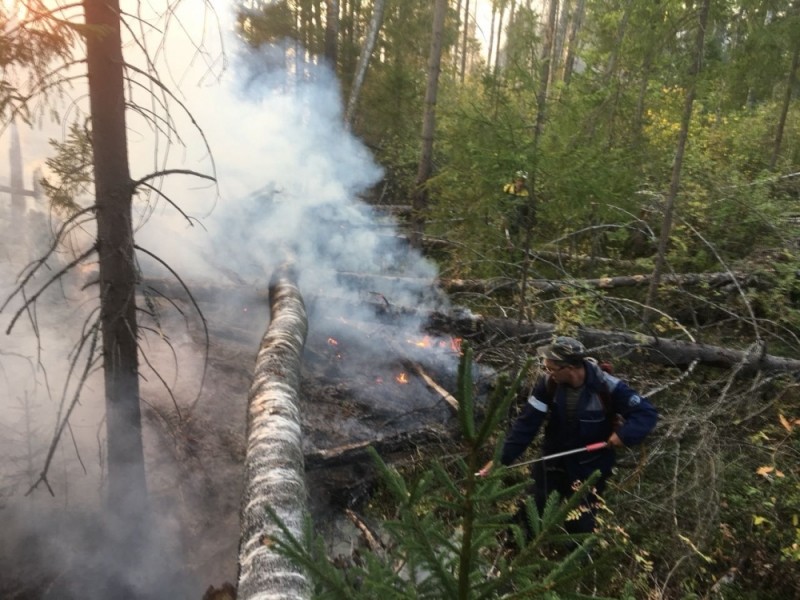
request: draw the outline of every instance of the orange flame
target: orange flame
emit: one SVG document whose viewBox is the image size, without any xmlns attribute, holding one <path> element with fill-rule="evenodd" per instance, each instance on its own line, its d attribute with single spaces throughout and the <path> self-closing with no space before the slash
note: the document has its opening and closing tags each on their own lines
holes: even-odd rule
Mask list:
<svg viewBox="0 0 800 600">
<path fill-rule="evenodd" d="M 421 340 L 415 341 L 413 341 L 409 340 L 409 343 L 413 343 L 412 344 L 422 348 L 426 348 L 431 346 L 431 340 L 429 336 L 424 336 Z"/>
<path fill-rule="evenodd" d="M 406 384 L 409 382 L 408 375 L 404 372 L 396 376 L 395 379 L 398 383 L 402 384 Z"/>
</svg>

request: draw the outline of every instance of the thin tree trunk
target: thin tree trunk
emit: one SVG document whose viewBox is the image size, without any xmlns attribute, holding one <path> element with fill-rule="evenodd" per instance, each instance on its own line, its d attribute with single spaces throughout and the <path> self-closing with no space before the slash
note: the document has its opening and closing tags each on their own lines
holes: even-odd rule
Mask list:
<svg viewBox="0 0 800 600">
<path fill-rule="evenodd" d="M 339 16 L 340 4 L 338 0 L 326 0 L 325 48 L 325 56 L 334 72 L 337 72 L 338 54 Z"/>
<path fill-rule="evenodd" d="M 137 330 L 135 296 L 137 274 L 135 264 L 132 219 L 132 185 L 128 163 L 123 75 L 123 62 L 120 33 L 120 12 L 118 0 L 84 0 L 86 26 L 102 31 L 102 35 L 91 34 L 86 36 L 96 202 L 103 359 L 107 416 L 106 423 L 108 443 L 108 504 L 115 512 L 136 518 L 146 514 L 146 490 L 139 397 Z"/>
<path fill-rule="evenodd" d="M 564 73 L 563 80 L 565 84 L 569 84 L 574 69 L 575 59 L 577 54 L 578 40 L 578 34 L 581 28 L 585 11 L 586 0 L 578 0 L 576 8 L 572 17 L 571 24 L 564 62 Z"/>
<path fill-rule="evenodd" d="M 358 60 L 353 83 L 348 100 L 345 115 L 345 123 L 348 128 L 352 127 L 356 107 L 360 93 L 366 74 L 369 62 L 372 55 L 377 38 L 383 19 L 385 4 L 385 0 L 375 0 L 371 19 L 364 46 Z"/>
<path fill-rule="evenodd" d="M 705 33 L 711 0 L 703 0 L 698 17 L 698 26 L 696 38 L 694 60 L 689 84 L 686 95 L 677 147 L 673 163 L 669 194 L 666 200 L 665 212 L 661 230 L 652 278 L 645 303 L 648 308 L 657 300 L 658 288 L 663 270 L 665 265 L 669 239 L 671 234 L 673 215 L 680 184 L 682 163 L 689 131 L 697 85 L 697 79 L 702 68 Z M 643 317 L 648 322 L 654 315 L 646 308 Z"/>
<path fill-rule="evenodd" d="M 30 258 L 26 253 L 28 249 L 26 216 L 27 208 L 24 190 L 24 180 L 23 159 L 18 128 L 15 119 L 11 123 L 10 132 L 11 136 L 9 158 L 10 173 L 9 190 L 11 198 L 10 218 L 9 226 L 6 230 L 6 248 L 13 258 L 26 262 Z"/>
<path fill-rule="evenodd" d="M 786 120 L 792 96 L 797 78 L 798 64 L 800 61 L 800 36 L 798 36 L 794 49 L 787 86 L 778 125 L 777 126 L 772 156 L 770 162 L 770 171 L 775 169 L 780 152 Z"/>
<path fill-rule="evenodd" d="M 442 40 L 448 0 L 436 0 L 434 7 L 434 13 L 430 54 L 421 139 L 422 143 L 421 154 L 415 186 L 415 192 L 413 200 L 413 210 L 411 238 L 411 245 L 416 248 L 421 248 L 425 222 L 425 211 L 428 205 L 428 192 L 426 184 L 432 173 L 433 149 L 435 130 L 436 106 L 438 90 L 438 83 L 441 66 Z"/>
<path fill-rule="evenodd" d="M 505 3 L 502 3 L 498 17 L 496 41 L 496 46 L 494 66 L 493 72 L 496 76 L 499 72 L 503 25 L 505 13 Z"/>
<path fill-rule="evenodd" d="M 463 85 L 465 79 L 467 50 L 467 43 L 469 27 L 469 16 L 470 0 L 466 0 L 465 3 L 462 40 L 461 61 L 459 76 L 460 74 L 460 81 Z"/>
<path fill-rule="evenodd" d="M 643 62 L 640 82 L 633 125 L 634 129 L 634 139 L 638 145 L 642 137 L 642 133 L 644 124 L 644 117 L 647 92 L 649 85 L 649 77 L 654 57 L 652 50 L 648 50 Z"/>
<path fill-rule="evenodd" d="M 556 80 L 563 81 L 563 62 L 567 40 L 568 25 L 575 8 L 571 6 L 570 0 L 564 0 L 561 5 L 557 24 L 553 50 L 553 61 L 551 66 L 551 70 Z"/>
<path fill-rule="evenodd" d="M 614 43 L 611 50 L 604 74 L 604 80 L 606 84 L 616 71 L 616 67 L 619 55 L 621 51 L 632 9 L 634 0 L 628 0 L 625 5 L 622 17 L 618 24 Z"/>
<path fill-rule="evenodd" d="M 490 36 L 488 44 L 487 59 L 487 70 L 491 71 L 492 60 L 492 56 L 494 44 L 494 37 L 496 14 L 496 9 L 493 3 L 492 9 L 490 27 Z"/>
<path fill-rule="evenodd" d="M 457 0 L 457 3 L 455 11 L 456 18 L 455 31 L 455 37 L 456 41 L 453 47 L 453 72 L 458 73 L 460 62 L 461 45 L 458 41 L 460 39 L 462 31 L 462 25 L 466 27 L 466 22 L 462 23 L 462 15 L 461 10 L 462 4 L 462 0 Z"/>
<path fill-rule="evenodd" d="M 258 353 L 248 401 L 247 446 L 244 469 L 244 490 L 242 498 L 238 588 L 238 600 L 273 598 L 305 600 L 311 598 L 311 587 L 306 573 L 290 560 L 277 552 L 270 541 L 282 537 L 282 531 L 267 513 L 266 507 L 271 508 L 294 537 L 302 539 L 303 526 L 307 511 L 304 466 L 298 397 L 301 357 L 308 329 L 307 315 L 299 290 L 289 274 L 277 273 L 270 285 L 271 321 Z"/>
<path fill-rule="evenodd" d="M 529 218 L 525 225 L 524 254 L 521 275 L 521 288 L 519 314 L 522 320 L 526 310 L 526 284 L 530 268 L 530 252 L 533 236 L 533 220 L 537 206 L 537 185 L 538 151 L 539 143 L 544 130 L 548 92 L 548 82 L 550 78 L 550 61 L 555 30 L 558 5 L 558 0 L 551 0 L 544 45 L 541 54 L 541 68 L 538 93 L 536 97 L 537 101 L 537 113 L 532 146 L 532 165 L 529 178 L 529 198 L 528 203 Z"/>
</svg>

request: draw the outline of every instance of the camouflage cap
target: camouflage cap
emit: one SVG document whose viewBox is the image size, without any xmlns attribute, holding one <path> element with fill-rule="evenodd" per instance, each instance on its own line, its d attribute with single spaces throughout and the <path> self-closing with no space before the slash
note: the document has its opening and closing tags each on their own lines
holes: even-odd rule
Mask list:
<svg viewBox="0 0 800 600">
<path fill-rule="evenodd" d="M 577 362 L 586 356 L 586 349 L 582 343 L 575 338 L 564 336 L 558 336 L 549 344 L 537 348 L 537 354 L 540 358 L 561 362 Z"/>
</svg>

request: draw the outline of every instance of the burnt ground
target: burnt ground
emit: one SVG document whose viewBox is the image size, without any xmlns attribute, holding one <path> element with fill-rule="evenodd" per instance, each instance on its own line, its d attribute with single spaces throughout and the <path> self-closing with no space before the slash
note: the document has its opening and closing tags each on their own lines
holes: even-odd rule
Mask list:
<svg viewBox="0 0 800 600">
<path fill-rule="evenodd" d="M 166 378 L 175 393 L 173 397 L 152 375 L 143 379 L 142 391 L 145 446 L 149 492 L 159 538 L 150 558 L 155 571 L 134 575 L 137 584 L 146 579 L 156 598 L 200 599 L 206 589 L 237 581 L 239 510 L 244 458 L 247 399 L 258 347 L 270 321 L 265 297 L 246 299 L 226 299 L 225 304 L 210 300 L 201 305 L 208 331 L 207 342 L 200 318 L 193 317 L 191 305 L 165 301 L 158 322 L 170 336 L 171 346 L 148 345 L 149 361 L 166 373 L 174 362 L 177 374 Z M 391 319 L 366 324 L 341 320 L 327 325 L 312 318 L 304 353 L 300 395 L 309 506 L 316 532 L 323 536 L 333 557 L 349 552 L 359 531 L 344 515 L 345 509 L 360 511 L 375 485 L 376 473 L 364 447 L 371 443 L 388 463 L 417 460 L 421 448 L 453 448 L 453 434 L 458 426 L 451 405 L 417 374 L 416 367 L 443 388 L 454 393 L 458 353 L 447 339 L 428 338 L 417 332 L 406 333 Z M 0 544 L 0 597 L 10 600 L 104 598 L 83 584 L 103 578 L 113 546 L 114 526 L 103 526 L 89 504 L 65 512 L 70 523 L 57 533 L 49 525 L 15 536 L 15 545 Z M 61 500 L 40 492 L 39 497 L 56 504 Z M 493 378 L 488 372 L 480 386 L 488 386 Z M 92 483 L 95 498 L 102 486 Z M 168 574 L 162 588 L 159 572 Z"/>
<path fill-rule="evenodd" d="M 343 518 L 345 508 L 357 510 L 368 499 L 375 481 L 375 471 L 363 447 L 371 441 L 388 463 L 413 458 L 419 445 L 451 444 L 457 425 L 452 407 L 415 372 L 415 364 L 444 389 L 455 392 L 458 354 L 446 339 L 431 340 L 420 334 L 399 337 L 391 324 L 372 326 L 366 334 L 363 327 L 315 327 L 312 321 L 304 352 L 300 396 L 309 506 L 316 531 L 325 537 L 333 556 L 348 546 L 346 537 L 358 535 L 353 525 Z M 257 349 L 268 324 L 267 306 L 250 304 L 227 309 L 221 317 L 212 306 L 203 307 L 211 331 L 205 386 L 192 413 L 178 420 L 176 411 L 162 400 L 146 413 L 151 451 L 149 469 L 151 493 L 162 511 L 173 519 L 186 559 L 187 571 L 204 587 L 236 582 L 237 570 L 239 498 L 245 449 L 246 405 Z M 196 350 L 204 347 L 203 333 L 195 326 L 191 333 Z"/>
</svg>

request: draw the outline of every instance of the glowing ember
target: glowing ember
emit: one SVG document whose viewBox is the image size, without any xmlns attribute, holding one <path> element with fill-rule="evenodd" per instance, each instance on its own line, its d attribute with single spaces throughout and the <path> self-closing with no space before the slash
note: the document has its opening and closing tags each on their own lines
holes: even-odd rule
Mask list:
<svg viewBox="0 0 800 600">
<path fill-rule="evenodd" d="M 404 372 L 395 377 L 395 379 L 398 383 L 402 384 L 406 384 L 409 382 L 408 375 Z"/>
<path fill-rule="evenodd" d="M 415 341 L 411 340 L 407 340 L 409 343 L 422 348 L 426 348 L 431 346 L 431 340 L 429 336 L 424 336 L 421 340 Z"/>
<path fill-rule="evenodd" d="M 424 336 L 423 338 L 416 340 L 409 339 L 407 342 L 412 345 L 422 348 L 430 348 L 437 347 L 443 349 L 452 351 L 457 353 L 461 353 L 461 346 L 462 338 L 451 338 L 448 340 L 441 340 L 434 342 L 430 336 Z"/>
</svg>

